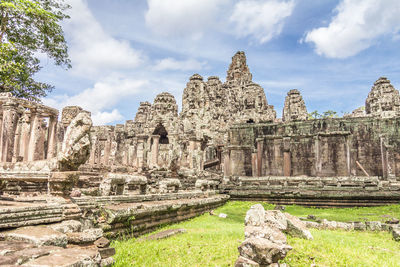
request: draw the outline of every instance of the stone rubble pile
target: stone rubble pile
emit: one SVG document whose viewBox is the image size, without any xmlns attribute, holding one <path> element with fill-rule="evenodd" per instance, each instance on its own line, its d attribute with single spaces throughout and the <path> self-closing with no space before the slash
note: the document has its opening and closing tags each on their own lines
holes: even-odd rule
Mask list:
<svg viewBox="0 0 400 267">
<path fill-rule="evenodd" d="M 85 229 L 79 221 L 71 220 L 55 224 L 51 224 L 47 226 L 29 226 L 7 231 L 0 232 L 0 266 L 9 265 L 38 266 L 111 266 L 114 262 L 112 257 L 115 253 L 115 249 L 109 247 L 110 241 L 102 236 L 104 232 L 100 229 Z"/>
<path fill-rule="evenodd" d="M 236 267 L 255 266 L 286 266 L 286 264 L 280 264 L 279 261 L 285 258 L 287 253 L 293 248 L 287 244 L 285 233 L 294 236 L 310 240 L 314 239 L 311 234 L 307 229 L 305 224 L 296 217 L 287 213 L 283 213 L 279 210 L 265 210 L 261 204 L 257 204 L 252 206 L 246 214 L 245 221 L 245 239 L 238 248 L 240 255 L 234 266 Z"/>
</svg>

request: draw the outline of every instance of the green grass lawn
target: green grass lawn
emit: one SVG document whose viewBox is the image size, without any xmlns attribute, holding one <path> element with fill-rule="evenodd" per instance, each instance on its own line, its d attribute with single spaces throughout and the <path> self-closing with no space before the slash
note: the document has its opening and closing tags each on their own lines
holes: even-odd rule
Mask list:
<svg viewBox="0 0 400 267">
<path fill-rule="evenodd" d="M 116 241 L 112 243 L 117 252 L 115 256 L 116 266 L 222 266 L 233 266 L 238 256 L 237 246 L 244 240 L 244 217 L 247 211 L 255 202 L 248 202 L 232 201 L 215 210 L 215 214 L 225 213 L 229 216 L 225 219 L 206 214 L 184 222 L 160 228 L 158 231 L 174 228 L 185 228 L 187 233 L 177 235 L 164 240 L 152 241 L 147 241 L 136 239 L 131 239 Z M 292 266 L 309 266 L 314 263 L 318 266 L 400 266 L 400 243 L 393 241 L 391 235 L 386 232 L 354 232 L 319 230 L 311 229 L 315 240 L 311 241 L 295 238 L 288 238 L 288 243 L 294 248 L 283 261 Z M 382 207 L 366 208 L 316 209 L 297 206 L 286 206 L 286 211 L 296 216 L 305 217 L 310 214 L 330 220 L 343 221 L 387 220 L 385 215 L 400 218 L 400 204 Z M 264 204 L 265 209 L 272 209 L 274 205 Z"/>
</svg>

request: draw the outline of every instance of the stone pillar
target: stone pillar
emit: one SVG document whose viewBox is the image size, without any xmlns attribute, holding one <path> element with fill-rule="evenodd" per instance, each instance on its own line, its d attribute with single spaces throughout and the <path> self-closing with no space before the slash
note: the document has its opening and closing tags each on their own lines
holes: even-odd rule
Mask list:
<svg viewBox="0 0 400 267">
<path fill-rule="evenodd" d="M 387 178 L 388 177 L 387 162 L 386 158 L 387 160 L 386 154 L 387 156 L 385 144 L 384 143 L 385 139 L 382 135 L 380 138 L 380 141 L 381 154 L 382 168 L 382 176 L 383 178 Z"/>
<path fill-rule="evenodd" d="M 245 152 L 242 148 L 238 147 L 230 147 L 230 166 L 231 174 L 235 176 L 246 176 L 245 163 L 246 165 L 245 158 Z"/>
<path fill-rule="evenodd" d="M 138 139 L 137 152 L 137 166 L 139 171 L 143 170 L 144 166 L 145 166 L 144 161 L 144 139 L 140 138 Z"/>
<path fill-rule="evenodd" d="M 40 151 L 37 151 L 38 143 L 40 139 L 41 129 L 41 119 L 40 112 L 38 111 L 32 111 L 31 121 L 30 134 L 28 149 L 28 155 L 27 160 L 29 161 L 33 161 L 35 160 L 39 157 L 37 156 Z"/>
<path fill-rule="evenodd" d="M 258 157 L 257 159 L 258 154 L 257 151 L 253 151 L 251 156 L 252 156 L 251 162 L 252 164 L 252 175 L 253 177 L 257 177 L 258 175 Z"/>
<path fill-rule="evenodd" d="M 49 119 L 48 131 L 48 135 L 47 139 L 48 141 L 47 154 L 47 159 L 54 158 L 56 155 L 56 144 L 57 142 L 56 137 L 56 133 L 58 117 L 56 116 L 50 116 Z"/>
<path fill-rule="evenodd" d="M 224 150 L 226 151 L 222 152 L 223 162 L 224 168 L 223 172 L 224 170 L 224 176 L 226 177 L 231 175 L 230 170 L 230 151 L 228 150 Z"/>
<path fill-rule="evenodd" d="M 19 160 L 20 153 L 19 155 L 21 140 L 22 123 L 22 119 L 18 119 L 17 125 L 15 133 L 14 145 L 13 150 L 12 162 L 16 162 L 21 160 Z"/>
<path fill-rule="evenodd" d="M 321 155 L 321 152 L 319 136 L 317 134 L 314 138 L 314 142 L 315 158 L 315 176 L 317 176 L 317 178 L 320 174 L 322 169 Z"/>
<path fill-rule="evenodd" d="M 27 161 L 28 155 L 28 150 L 30 134 L 30 128 L 31 112 L 30 110 L 26 110 L 22 116 L 21 133 L 20 142 L 19 153 L 18 153 L 21 158 L 22 156 L 23 161 Z"/>
<path fill-rule="evenodd" d="M 284 138 L 283 141 L 284 145 L 283 162 L 283 175 L 286 176 L 291 176 L 291 161 L 290 142 L 290 138 Z"/>
<path fill-rule="evenodd" d="M 151 152 L 151 168 L 156 167 L 157 167 L 158 163 L 159 147 L 159 140 L 160 136 L 158 135 L 153 135 L 151 136 L 153 143 L 152 141 Z"/>
<path fill-rule="evenodd" d="M 14 147 L 15 133 L 17 125 L 18 120 L 18 116 L 17 112 L 16 103 L 10 101 L 3 104 L 3 116 L 2 125 L 1 142 L 1 162 L 11 162 L 12 160 Z"/>
<path fill-rule="evenodd" d="M 193 160 L 193 156 L 196 145 L 196 140 L 194 139 L 190 139 L 189 142 L 189 149 L 188 158 L 189 164 L 189 168 L 192 169 L 194 168 Z"/>
<path fill-rule="evenodd" d="M 259 177 L 263 175 L 262 170 L 262 159 L 264 150 L 264 143 L 263 139 L 258 139 L 257 142 L 257 176 Z"/>
<path fill-rule="evenodd" d="M 110 137 L 110 138 L 105 141 L 104 144 L 104 155 L 102 160 L 100 161 L 105 165 L 109 165 L 110 161 L 110 156 L 112 143 L 111 136 Z"/>
</svg>

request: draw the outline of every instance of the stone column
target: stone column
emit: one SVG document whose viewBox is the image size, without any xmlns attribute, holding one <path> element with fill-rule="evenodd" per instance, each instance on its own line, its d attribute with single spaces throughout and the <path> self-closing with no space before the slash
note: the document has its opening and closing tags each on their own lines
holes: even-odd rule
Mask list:
<svg viewBox="0 0 400 267">
<path fill-rule="evenodd" d="M 111 136 L 110 137 L 110 138 L 105 141 L 104 144 L 104 156 L 102 160 L 102 163 L 105 165 L 109 165 L 110 161 L 110 156 L 112 143 Z"/>
<path fill-rule="evenodd" d="M 37 155 L 40 151 L 37 151 L 38 143 L 40 139 L 41 129 L 41 115 L 39 111 L 34 111 L 32 110 L 30 134 L 28 149 L 28 155 L 27 160 L 29 161 L 33 161 L 37 159 Z"/>
<path fill-rule="evenodd" d="M 224 168 L 223 172 L 224 170 L 224 176 L 226 177 L 231 175 L 230 170 L 230 158 L 229 154 L 230 154 L 229 150 L 224 150 L 226 151 L 222 152 L 223 162 Z"/>
<path fill-rule="evenodd" d="M 264 143 L 263 139 L 258 139 L 257 142 L 257 176 L 259 177 L 263 175 L 262 170 L 262 159 L 263 153 Z"/>
<path fill-rule="evenodd" d="M 23 161 L 27 161 L 28 155 L 28 150 L 30 134 L 30 124 L 31 116 L 31 112 L 28 108 L 23 114 L 22 117 L 21 134 L 19 152 L 19 156 L 21 156 L 23 160 Z"/>
<path fill-rule="evenodd" d="M 144 166 L 145 166 L 144 161 L 144 139 L 140 138 L 138 139 L 137 152 L 137 166 L 139 171 L 143 170 Z"/>
<path fill-rule="evenodd" d="M 194 166 L 193 161 L 193 156 L 196 145 L 196 140 L 194 139 L 190 139 L 189 142 L 189 154 L 188 152 L 189 168 L 192 169 L 193 169 Z"/>
<path fill-rule="evenodd" d="M 251 156 L 252 156 L 251 162 L 252 164 L 252 175 L 253 177 L 257 177 L 258 175 L 258 160 L 257 155 L 258 157 L 258 153 L 257 151 L 253 151 Z"/>
<path fill-rule="evenodd" d="M 152 135 L 151 137 L 153 141 L 151 148 L 151 168 L 156 167 L 158 164 L 159 146 L 159 140 L 160 136 L 158 135 Z"/>
<path fill-rule="evenodd" d="M 283 175 L 286 176 L 291 176 L 291 161 L 290 142 L 290 138 L 284 138 L 283 141 L 284 145 L 283 162 Z"/>
<path fill-rule="evenodd" d="M 96 149 L 96 142 L 94 138 L 90 141 L 92 141 L 92 145 L 90 153 L 89 162 L 89 164 L 93 165 L 95 164 L 95 160 L 96 154 L 95 155 Z"/>
<path fill-rule="evenodd" d="M 322 168 L 321 156 L 320 147 L 320 142 L 319 137 L 317 134 L 314 138 L 314 142 L 315 158 L 315 176 L 319 177 L 318 176 L 320 175 Z"/>
<path fill-rule="evenodd" d="M 19 155 L 21 141 L 22 123 L 22 119 L 18 119 L 17 125 L 15 133 L 14 145 L 13 150 L 12 162 L 16 162 L 20 160 L 19 159 L 20 153 Z"/>
<path fill-rule="evenodd" d="M 47 153 L 47 159 L 54 158 L 56 155 L 56 142 L 57 144 L 56 135 L 56 131 L 57 127 L 58 117 L 53 115 L 49 117 L 48 134 L 47 138 L 48 142 Z"/>
<path fill-rule="evenodd" d="M 14 145 L 16 126 L 17 128 L 18 117 L 16 103 L 10 101 L 3 104 L 3 118 L 2 123 L 1 146 L 1 162 L 10 162 L 12 161 Z"/>
</svg>

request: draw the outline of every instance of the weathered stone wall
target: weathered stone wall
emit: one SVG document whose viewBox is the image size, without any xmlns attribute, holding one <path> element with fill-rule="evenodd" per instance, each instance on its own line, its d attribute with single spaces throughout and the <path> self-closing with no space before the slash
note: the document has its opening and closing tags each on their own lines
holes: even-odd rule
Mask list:
<svg viewBox="0 0 400 267">
<path fill-rule="evenodd" d="M 344 207 L 351 206 L 376 206 L 384 204 L 395 204 L 399 202 L 400 198 L 400 182 L 396 180 L 384 181 L 379 177 L 354 176 L 350 177 L 315 177 L 299 176 L 295 177 L 279 176 L 264 176 L 260 177 L 230 177 L 224 184 L 220 185 L 220 191 L 230 195 L 231 199 L 242 200 L 251 200 L 268 201 L 269 203 L 284 204 L 284 205 L 293 204 L 326 207 L 340 206 Z"/>
<path fill-rule="evenodd" d="M 400 143 L 400 136 L 398 131 L 400 124 L 400 118 L 384 119 L 377 117 L 360 118 L 326 119 L 297 122 L 242 125 L 235 126 L 229 131 L 228 158 L 231 171 L 224 175 L 255 176 L 263 176 L 267 175 L 278 176 L 297 176 L 301 175 L 326 177 L 331 176 L 368 176 L 395 177 L 400 175 L 400 156 L 397 149 Z M 254 154 L 255 160 L 251 161 Z"/>
</svg>

